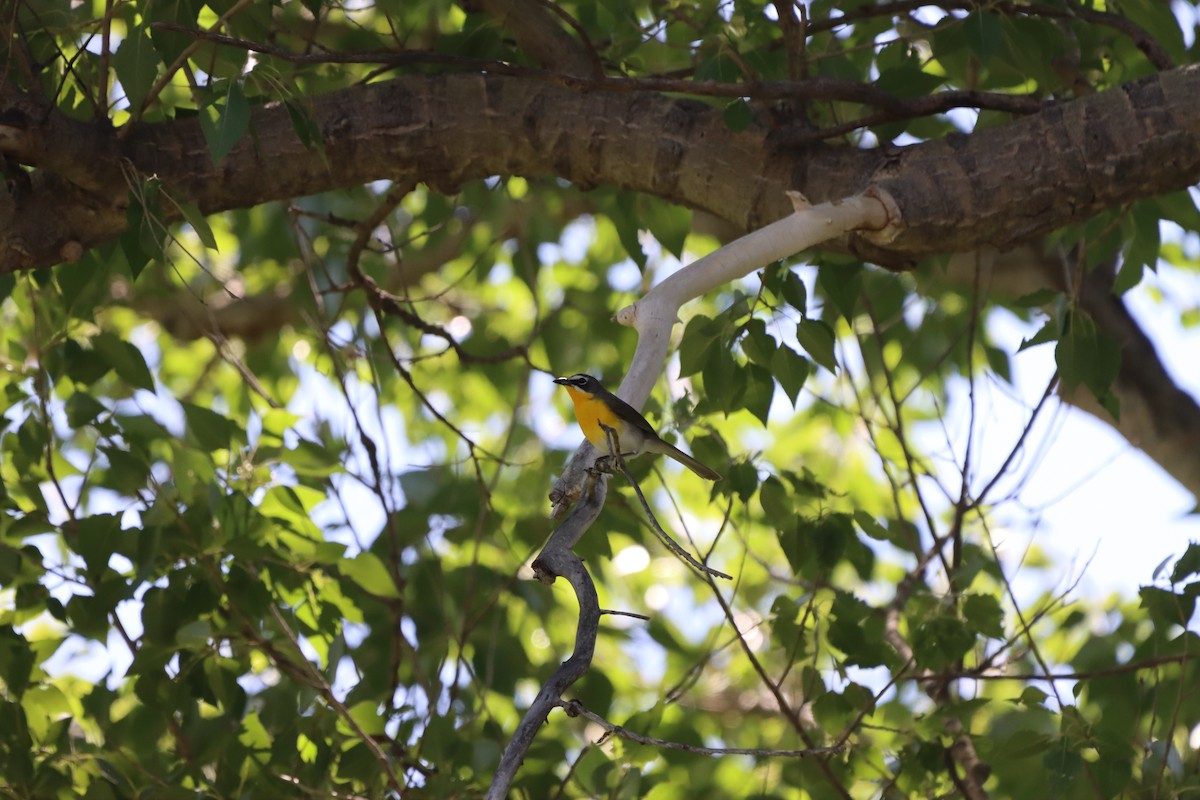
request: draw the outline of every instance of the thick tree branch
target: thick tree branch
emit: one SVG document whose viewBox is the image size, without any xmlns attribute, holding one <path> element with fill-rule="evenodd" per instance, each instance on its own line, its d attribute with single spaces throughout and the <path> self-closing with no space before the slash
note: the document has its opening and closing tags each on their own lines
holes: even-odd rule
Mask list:
<svg viewBox="0 0 1200 800">
<path fill-rule="evenodd" d="M 1112 426 L 1133 446 L 1145 452 L 1200 500 L 1200 405 L 1175 383 L 1158 356 L 1157 350 L 1127 309 L 1122 298 L 1112 292 L 1111 279 L 1097 269 L 1085 275 L 1080 291 L 1080 304 L 1103 333 L 1116 341 L 1120 347 L 1121 361 L 1119 371 L 1111 389 L 1119 400 L 1120 418 L 1116 421 L 1100 406 L 1092 392 L 1083 387 L 1062 394 L 1063 399 Z"/>
<path fill-rule="evenodd" d="M 1091 317 L 1100 332 L 1119 343 L 1121 366 L 1111 389 L 1118 401 L 1121 419 L 1115 420 L 1099 405 L 1091 391 L 1084 386 L 1061 394 L 1062 399 L 1114 427 L 1131 445 L 1143 451 L 1193 495 L 1200 499 L 1200 405 L 1171 377 L 1152 342 L 1128 310 L 1123 299 L 1113 293 L 1111 273 L 1098 268 L 1086 273 L 1076 293 L 1080 307 Z M 1069 256 L 1032 247 L 1022 247 L 996 255 L 994 267 L 982 287 L 989 298 L 1002 302 L 1042 290 L 1069 291 L 1071 265 L 1065 263 Z M 973 279 L 975 258 L 970 254 L 952 256 L 942 279 L 965 292 Z"/>
<path fill-rule="evenodd" d="M 754 230 L 787 214 L 785 191 L 799 188 L 816 202 L 874 185 L 888 192 L 902 211 L 905 227 L 886 245 L 853 234 L 825 245 L 851 248 L 867 259 L 899 269 L 926 255 L 991 246 L 1000 250 L 1132 200 L 1186 187 L 1200 179 L 1200 67 L 1190 65 L 1066 103 L 995 128 L 898 149 L 856 150 L 838 148 L 780 149 L 758 127 L 732 133 L 712 107 L 647 92 L 582 92 L 549 84 L 542 78 L 466 75 L 408 77 L 339 91 L 313 98 L 313 120 L 324 141 L 324 158 L 311 154 L 294 130 L 287 109 L 273 104 L 253 110 L 253 137 L 247 137 L 215 168 L 196 119 L 140 124 L 120 141 L 106 123 L 71 121 L 34 99 L 11 91 L 0 94 L 0 154 L 33 168 L 27 185 L 14 184 L 0 201 L 0 273 L 78 259 L 84 249 L 112 240 L 124 230 L 129 189 L 122 165 L 135 175 L 156 175 L 176 201 L 196 203 L 205 214 L 382 179 L 425 182 L 443 193 L 488 175 L 561 176 L 580 186 L 604 185 L 651 194 L 722 217 L 741 230 Z M 1156 430 L 1163 444 L 1172 431 L 1196 431 L 1194 410 L 1174 403 L 1170 422 L 1129 428 L 1128 435 L 1151 453 Z"/>
<path fill-rule="evenodd" d="M 425 182 L 444 193 L 488 175 L 559 176 L 583 187 L 601 184 L 651 194 L 720 216 L 749 231 L 787 214 L 784 191 L 797 188 L 817 203 L 877 184 L 896 197 L 908 227 L 884 248 L 854 238 L 848 244 L 871 261 L 902 268 L 921 256 L 993 245 L 1000 249 L 1138 198 L 1184 188 L 1200 179 L 1200 67 L 1190 65 L 1066 103 L 995 128 L 897 149 L 779 149 L 759 127 L 732 133 L 714 108 L 649 92 L 580 92 L 528 77 L 461 75 L 414 76 L 341 90 L 313 99 L 313 122 L 323 138 L 325 158 L 310 153 L 294 130 L 287 109 L 274 103 L 253 110 L 253 137 L 246 137 L 214 168 L 196 119 L 141 124 L 119 143 L 101 124 L 73 123 L 81 134 L 69 143 L 74 163 L 129 163 L 141 175 L 157 175 L 176 198 L 211 213 L 383 179 Z M 23 113 L 10 94 L 0 111 L 0 151 L 36 169 L 30 193 L 12 197 L 13 212 L 0 218 L 0 273 L 57 263 L 69 242 L 87 248 L 116 237 L 125 226 L 126 185 L 110 168 L 86 196 L 67 191 L 74 175 L 55 164 L 66 160 L 52 133 L 62 123 L 53 111 L 43 119 Z M 11 145 L 14 130 L 25 144 Z"/>
</svg>

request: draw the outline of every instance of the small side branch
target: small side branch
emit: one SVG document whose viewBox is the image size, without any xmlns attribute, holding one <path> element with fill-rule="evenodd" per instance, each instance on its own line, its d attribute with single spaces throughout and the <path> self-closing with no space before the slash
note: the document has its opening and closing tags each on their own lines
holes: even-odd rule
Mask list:
<svg viewBox="0 0 1200 800">
<path fill-rule="evenodd" d="M 610 735 L 645 745 L 653 746 L 663 749 L 677 750 L 704 755 L 720 756 L 733 755 L 745 755 L 761 757 L 804 757 L 833 755 L 844 751 L 846 747 L 842 745 L 787 750 L 783 749 L 753 748 L 712 748 L 656 738 L 642 735 L 615 724 L 588 710 L 577 700 L 558 703 L 559 707 L 563 708 L 570 717 L 581 716 L 603 728 Z"/>
<path fill-rule="evenodd" d="M 732 576 L 709 567 L 696 559 L 671 537 L 661 526 L 650 508 L 637 480 L 632 476 L 620 454 L 619 438 L 615 430 L 605 425 L 601 424 L 607 438 L 612 461 L 633 487 L 657 537 L 670 551 L 699 573 L 732 580 Z"/>
</svg>

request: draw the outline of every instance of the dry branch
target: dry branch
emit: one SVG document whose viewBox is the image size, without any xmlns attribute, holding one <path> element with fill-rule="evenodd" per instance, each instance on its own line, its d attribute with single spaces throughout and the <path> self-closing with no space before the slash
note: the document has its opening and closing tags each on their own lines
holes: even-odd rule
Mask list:
<svg viewBox="0 0 1200 800">
<path fill-rule="evenodd" d="M 551 585 L 557 577 L 565 577 L 575 591 L 580 608 L 574 650 L 546 682 L 530 706 L 505 749 L 487 795 L 487 800 L 502 800 L 506 797 L 517 772 L 537 732 L 546 721 L 549 713 L 559 702 L 563 692 L 585 674 L 590 666 L 595 646 L 601 613 L 595 586 L 582 561 L 571 549 L 599 515 L 607 493 L 607 476 L 597 475 L 588 483 L 582 499 L 573 511 L 551 535 L 541 553 L 532 564 L 538 581 Z"/>
</svg>

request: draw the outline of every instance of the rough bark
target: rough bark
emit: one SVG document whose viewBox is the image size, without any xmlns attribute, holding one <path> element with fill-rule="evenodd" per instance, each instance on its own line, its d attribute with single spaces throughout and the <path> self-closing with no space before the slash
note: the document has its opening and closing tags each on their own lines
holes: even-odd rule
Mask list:
<svg viewBox="0 0 1200 800">
<path fill-rule="evenodd" d="M 732 133 L 712 106 L 648 92 L 584 91 L 557 86 L 540 77 L 460 75 L 410 76 L 314 97 L 312 115 L 324 142 L 323 154 L 307 150 L 283 107 L 270 104 L 253 111 L 253 137 L 245 137 L 219 166 L 213 165 L 196 119 L 142 124 L 120 135 L 103 124 L 68 121 L 19 94 L 0 97 L 0 153 L 35 169 L 30 188 L 11 194 L 0 220 L 0 272 L 45 266 L 116 236 L 123 228 L 127 189 L 120 165 L 125 162 L 142 175 L 156 174 L 176 196 L 210 213 L 385 179 L 425 182 L 443 192 L 491 175 L 559 176 L 583 188 L 604 185 L 646 193 L 709 212 L 749 231 L 788 213 L 785 189 L 797 189 L 816 202 L 852 194 L 876 183 L 897 198 L 907 227 L 884 249 L 857 239 L 849 243 L 870 260 L 899 269 L 923 256 L 990 246 L 1001 249 L 1139 198 L 1185 188 L 1200 179 L 1200 66 L 1187 66 L 1059 105 L 991 129 L 902 148 L 863 150 L 825 146 L 791 150 L 774 145 L 769 131 L 756 127 Z"/>
</svg>

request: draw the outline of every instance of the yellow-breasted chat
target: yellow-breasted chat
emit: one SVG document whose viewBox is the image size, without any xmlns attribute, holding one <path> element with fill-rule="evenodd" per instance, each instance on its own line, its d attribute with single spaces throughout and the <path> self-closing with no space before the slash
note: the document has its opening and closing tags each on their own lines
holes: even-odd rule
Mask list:
<svg viewBox="0 0 1200 800">
<path fill-rule="evenodd" d="M 604 388 L 596 378 L 590 375 L 579 373 L 569 377 L 555 379 L 554 383 L 564 386 L 573 401 L 575 416 L 587 439 L 603 453 L 608 453 L 610 448 L 604 427 L 611 428 L 616 434 L 623 459 L 647 452 L 664 454 L 681 463 L 703 478 L 714 481 L 721 479 L 720 474 L 662 439 L 646 419 L 633 407 Z"/>
</svg>

